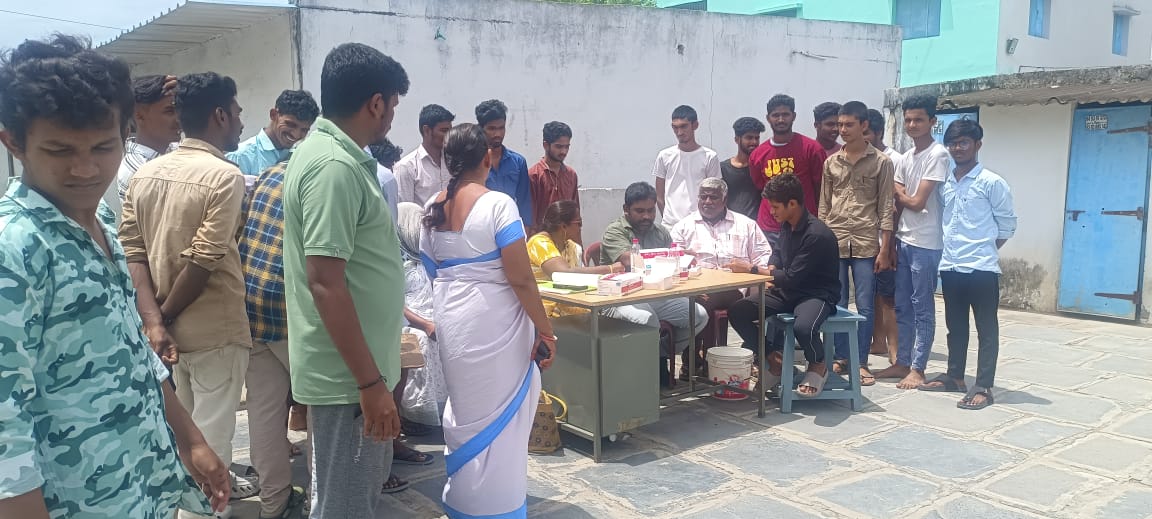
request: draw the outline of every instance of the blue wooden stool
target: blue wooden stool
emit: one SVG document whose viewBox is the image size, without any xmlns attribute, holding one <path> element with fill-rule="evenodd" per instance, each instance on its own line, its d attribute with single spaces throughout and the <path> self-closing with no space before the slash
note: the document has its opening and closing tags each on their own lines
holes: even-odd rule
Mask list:
<svg viewBox="0 0 1152 519">
<path fill-rule="evenodd" d="M 828 318 L 821 328 L 824 338 L 824 358 L 829 371 L 828 380 L 821 394 L 815 397 L 802 397 L 794 390 L 800 381 L 795 380 L 792 367 L 795 362 L 796 342 L 794 332 L 795 315 L 784 313 L 769 317 L 773 326 L 783 326 L 785 339 L 783 351 L 783 365 L 781 387 L 781 413 L 792 413 L 792 403 L 797 400 L 829 400 L 848 399 L 852 401 L 852 408 L 856 411 L 862 410 L 863 404 L 860 375 L 860 362 L 858 350 L 858 326 L 864 317 L 837 306 L 837 312 Z M 847 333 L 849 337 L 849 355 L 848 380 L 832 371 L 832 364 L 835 357 L 834 334 Z"/>
</svg>

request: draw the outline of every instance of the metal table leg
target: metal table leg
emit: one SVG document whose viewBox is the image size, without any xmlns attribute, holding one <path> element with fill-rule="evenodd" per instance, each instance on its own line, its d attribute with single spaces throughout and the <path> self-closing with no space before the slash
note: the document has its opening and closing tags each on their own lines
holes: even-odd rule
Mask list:
<svg viewBox="0 0 1152 519">
<path fill-rule="evenodd" d="M 604 402 L 601 363 L 601 344 L 598 339 L 599 327 L 598 318 L 600 313 L 594 308 L 591 312 L 591 328 L 590 332 L 593 377 L 595 382 L 595 390 L 597 401 L 593 431 L 593 459 L 596 464 L 601 461 L 602 453 Z"/>
<path fill-rule="evenodd" d="M 688 296 L 688 326 L 690 338 L 689 344 L 686 351 L 688 351 L 688 365 L 689 393 L 695 392 L 696 374 L 697 376 L 696 365 L 696 355 L 695 316 L 695 296 Z M 677 373 L 672 373 L 671 376 L 676 377 Z M 673 355 L 675 355 L 675 349 L 673 346 Z"/>
<path fill-rule="evenodd" d="M 762 382 L 767 373 L 767 365 L 765 348 L 766 338 L 765 297 L 766 285 L 762 282 L 759 286 L 759 329 L 758 333 L 759 375 L 758 385 L 760 386 L 759 396 L 758 417 L 763 418 L 766 413 L 766 407 L 767 393 L 771 388 L 766 388 Z"/>
</svg>

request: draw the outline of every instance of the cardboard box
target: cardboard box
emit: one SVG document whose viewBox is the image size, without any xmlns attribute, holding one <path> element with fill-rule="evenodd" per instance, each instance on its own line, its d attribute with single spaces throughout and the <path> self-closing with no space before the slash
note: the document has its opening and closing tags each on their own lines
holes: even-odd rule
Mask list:
<svg viewBox="0 0 1152 519">
<path fill-rule="evenodd" d="M 643 278 L 643 289 L 664 290 L 668 290 L 674 287 L 675 282 L 675 278 L 671 276 L 657 275 L 648 275 Z"/>
<path fill-rule="evenodd" d="M 597 295 L 625 295 L 643 288 L 643 278 L 640 274 L 634 273 L 616 273 L 600 277 L 597 287 Z"/>
</svg>

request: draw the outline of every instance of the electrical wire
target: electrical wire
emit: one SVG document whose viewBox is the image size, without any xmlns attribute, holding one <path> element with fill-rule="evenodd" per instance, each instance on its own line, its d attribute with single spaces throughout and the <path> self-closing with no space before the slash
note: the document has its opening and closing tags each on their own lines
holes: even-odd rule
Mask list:
<svg viewBox="0 0 1152 519">
<path fill-rule="evenodd" d="M 4 9 L 0 9 L 0 13 L 6 13 L 31 17 L 55 21 L 78 24 L 102 28 L 120 30 L 124 30 L 123 28 L 97 24 L 86 22 L 40 15 L 29 13 Z"/>
</svg>

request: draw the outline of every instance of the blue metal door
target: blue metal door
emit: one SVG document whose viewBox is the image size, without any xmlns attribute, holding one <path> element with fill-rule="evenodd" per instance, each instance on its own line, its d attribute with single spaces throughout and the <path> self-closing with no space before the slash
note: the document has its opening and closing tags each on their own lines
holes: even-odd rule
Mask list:
<svg viewBox="0 0 1152 519">
<path fill-rule="evenodd" d="M 1152 130 L 1152 106 L 1123 106 L 1119 107 L 1077 109 L 1074 113 L 1058 298 L 1058 310 L 1108 317 L 1135 319 L 1139 311 L 1144 242 L 1146 230 L 1150 134 Z"/>
</svg>

